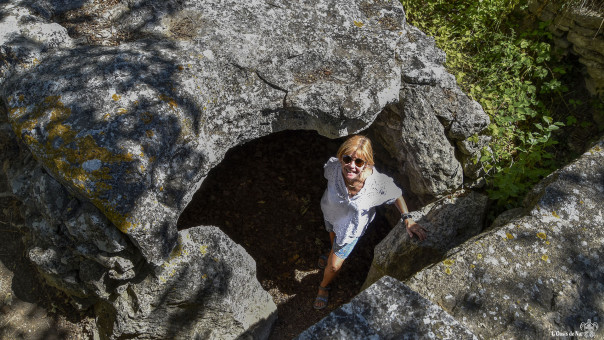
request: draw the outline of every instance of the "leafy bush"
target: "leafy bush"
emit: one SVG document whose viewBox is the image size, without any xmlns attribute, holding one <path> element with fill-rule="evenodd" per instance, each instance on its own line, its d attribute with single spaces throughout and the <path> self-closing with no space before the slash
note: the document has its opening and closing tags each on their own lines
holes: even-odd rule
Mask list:
<svg viewBox="0 0 604 340">
<path fill-rule="evenodd" d="M 568 107 L 569 102 L 564 95 L 568 90 L 563 76 L 572 68 L 554 59 L 550 34 L 546 29 L 548 23 L 540 23 L 537 27 L 522 31 L 518 28 L 522 18 L 518 13 L 527 13 L 526 3 L 519 0 L 457 0 L 431 0 L 423 1 L 401 0 L 407 14 L 408 21 L 436 39 L 437 45 L 447 53 L 446 67 L 455 75 L 459 84 L 471 97 L 479 102 L 492 121 L 487 134 L 493 137 L 489 147 L 484 149 L 480 158 L 474 161 L 482 163 L 487 173 L 488 192 L 491 199 L 496 200 L 501 210 L 519 205 L 522 196 L 538 181 L 559 166 L 562 160 L 555 156 L 555 147 L 561 135 L 558 130 L 568 124 L 577 124 L 577 119 L 567 113 L 561 115 L 555 111 L 562 101 Z"/>
</svg>

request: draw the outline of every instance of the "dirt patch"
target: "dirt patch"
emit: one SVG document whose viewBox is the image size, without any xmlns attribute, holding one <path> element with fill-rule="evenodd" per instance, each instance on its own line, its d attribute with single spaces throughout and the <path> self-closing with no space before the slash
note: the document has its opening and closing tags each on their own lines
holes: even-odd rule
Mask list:
<svg viewBox="0 0 604 340">
<path fill-rule="evenodd" d="M 328 307 L 320 312 L 311 307 L 323 274 L 316 264 L 319 255 L 329 249 L 329 239 L 323 225 L 320 200 L 327 183 L 323 176 L 323 166 L 330 157 L 335 155 L 342 140 L 332 140 L 319 136 L 316 132 L 286 131 L 256 140 L 230 150 L 223 161 L 212 170 L 181 216 L 178 224 L 181 229 L 202 225 L 216 225 L 236 242 L 242 245 L 257 262 L 257 277 L 263 288 L 271 294 L 278 308 L 278 319 L 270 339 L 291 339 L 358 294 L 371 264 L 374 246 L 392 229 L 384 217 L 384 208 L 380 210 L 377 217 L 345 263 L 338 278 L 333 283 L 334 287 Z"/>
</svg>

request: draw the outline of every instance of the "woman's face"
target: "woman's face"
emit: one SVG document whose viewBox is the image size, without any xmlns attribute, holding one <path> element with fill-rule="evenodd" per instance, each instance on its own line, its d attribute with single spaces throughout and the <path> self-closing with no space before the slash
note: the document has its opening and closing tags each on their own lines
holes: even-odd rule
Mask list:
<svg viewBox="0 0 604 340">
<path fill-rule="evenodd" d="M 349 155 L 345 155 L 341 158 L 348 160 L 346 156 L 351 156 L 351 161 L 345 164 L 345 160 L 340 159 L 342 167 L 342 172 L 344 176 L 348 181 L 353 181 L 361 178 L 360 176 L 366 165 L 365 159 L 361 157 L 357 157 L 356 151 Z M 357 159 L 360 158 L 364 164 L 360 167 L 355 164 Z"/>
</svg>

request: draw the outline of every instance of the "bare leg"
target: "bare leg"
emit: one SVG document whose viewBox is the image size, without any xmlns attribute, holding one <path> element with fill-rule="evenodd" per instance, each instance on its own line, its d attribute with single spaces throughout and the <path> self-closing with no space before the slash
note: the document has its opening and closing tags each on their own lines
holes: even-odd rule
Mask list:
<svg viewBox="0 0 604 340">
<path fill-rule="evenodd" d="M 327 266 L 328 264 L 328 259 L 333 250 L 331 247 L 327 254 L 325 254 L 325 260 L 321 255 L 321 258 L 319 260 L 319 267 Z M 333 244 L 335 237 L 335 233 L 333 232 L 329 232 L 330 242 L 330 244 L 333 248 Z M 322 264 L 323 262 L 324 264 L 324 265 Z"/>
<path fill-rule="evenodd" d="M 328 287 L 329 285 L 336 276 L 345 260 L 335 255 L 335 254 L 332 250 L 329 256 L 327 265 L 324 270 L 323 279 L 319 286 L 324 287 Z M 329 291 L 322 289 L 318 289 L 317 297 L 329 297 Z M 326 305 L 326 302 L 321 301 L 317 301 L 314 303 L 318 306 L 323 307 L 323 305 Z"/>
</svg>

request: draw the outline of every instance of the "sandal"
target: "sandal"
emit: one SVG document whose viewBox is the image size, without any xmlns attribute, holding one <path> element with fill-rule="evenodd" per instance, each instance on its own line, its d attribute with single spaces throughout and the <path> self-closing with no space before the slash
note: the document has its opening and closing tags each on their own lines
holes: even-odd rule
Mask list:
<svg viewBox="0 0 604 340">
<path fill-rule="evenodd" d="M 313 304 L 313 308 L 317 310 L 320 310 L 326 308 L 328 304 L 329 298 L 329 292 L 331 291 L 331 287 L 323 287 L 319 285 L 319 290 L 322 290 L 327 292 L 327 296 L 322 296 L 318 295 L 315 299 Z"/>
<path fill-rule="evenodd" d="M 322 269 L 326 269 L 325 268 L 327 264 L 328 258 L 326 255 L 322 255 L 320 256 L 319 257 L 318 262 L 317 264 L 318 268 Z"/>
</svg>

